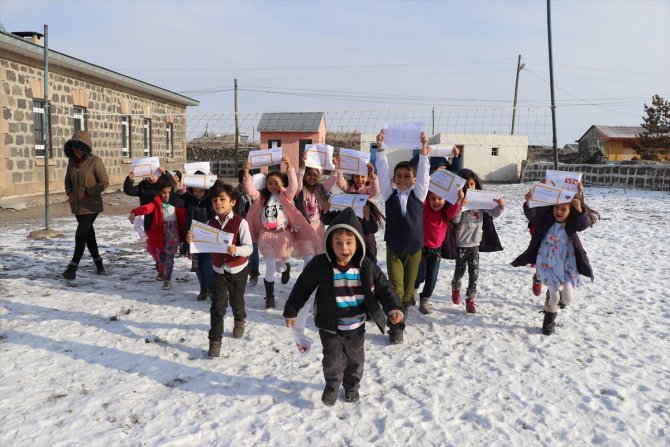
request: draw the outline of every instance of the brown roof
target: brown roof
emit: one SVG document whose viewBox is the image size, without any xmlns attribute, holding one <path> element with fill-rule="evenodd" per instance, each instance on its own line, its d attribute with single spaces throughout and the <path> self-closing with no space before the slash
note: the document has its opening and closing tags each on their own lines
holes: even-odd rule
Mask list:
<svg viewBox="0 0 670 447">
<path fill-rule="evenodd" d="M 644 128 L 640 126 L 614 126 L 592 125 L 582 137 L 576 141 L 581 141 L 585 135 L 589 133 L 591 129 L 596 128 L 601 136 L 603 141 L 636 139 L 638 134 L 644 132 Z"/>
</svg>

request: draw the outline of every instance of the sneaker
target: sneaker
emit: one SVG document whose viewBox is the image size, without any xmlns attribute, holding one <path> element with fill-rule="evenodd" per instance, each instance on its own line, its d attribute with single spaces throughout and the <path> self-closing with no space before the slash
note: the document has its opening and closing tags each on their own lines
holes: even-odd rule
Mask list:
<svg viewBox="0 0 670 447">
<path fill-rule="evenodd" d="M 210 341 L 209 343 L 208 356 L 211 357 L 220 357 L 222 341 Z"/>
<path fill-rule="evenodd" d="M 200 292 L 197 297 L 197 301 L 204 301 L 208 298 L 209 294 L 209 292 L 207 288 L 202 288 L 201 287 Z"/>
<path fill-rule="evenodd" d="M 467 313 L 476 313 L 476 306 L 474 300 L 474 298 L 467 298 L 466 301 L 466 309 Z"/>
<path fill-rule="evenodd" d="M 245 325 L 245 321 L 241 321 L 235 320 L 234 322 L 234 326 L 232 334 L 234 336 L 232 337 L 237 339 L 242 337 L 244 334 Z"/>
<path fill-rule="evenodd" d="M 337 389 L 332 388 L 328 386 L 327 385 L 324 389 L 321 399 L 324 404 L 328 406 L 332 406 L 336 403 L 337 399 Z"/>
<path fill-rule="evenodd" d="M 162 287 L 163 290 L 171 290 L 172 288 L 172 284 L 170 280 L 165 280 Z"/>
<path fill-rule="evenodd" d="M 355 403 L 359 401 L 360 400 L 359 391 L 354 389 L 348 389 L 350 390 L 345 390 L 345 402 L 350 403 Z"/>
<path fill-rule="evenodd" d="M 70 280 L 74 280 L 76 277 L 77 265 L 70 264 L 62 274 L 62 276 L 66 279 Z"/>
<path fill-rule="evenodd" d="M 259 274 L 257 273 L 253 273 L 249 275 L 249 279 L 248 283 L 250 287 L 256 287 L 258 283 Z"/>
<path fill-rule="evenodd" d="M 403 331 L 401 330 L 396 330 L 398 331 L 389 332 L 389 341 L 391 345 L 395 345 L 402 344 L 404 340 L 403 339 Z"/>
<path fill-rule="evenodd" d="M 163 272 L 159 272 L 156 278 L 156 281 L 165 281 L 165 276 Z"/>
<path fill-rule="evenodd" d="M 540 296 L 541 294 L 542 288 L 542 284 L 539 280 L 536 274 L 534 274 L 533 277 L 532 287 L 532 291 L 535 296 Z"/>
<path fill-rule="evenodd" d="M 286 284 L 289 282 L 290 276 L 290 264 L 288 263 L 286 263 L 286 269 L 285 271 L 281 273 L 281 282 L 282 284 Z"/>
<path fill-rule="evenodd" d="M 452 289 L 452 302 L 457 305 L 461 305 L 460 289 Z"/>
</svg>

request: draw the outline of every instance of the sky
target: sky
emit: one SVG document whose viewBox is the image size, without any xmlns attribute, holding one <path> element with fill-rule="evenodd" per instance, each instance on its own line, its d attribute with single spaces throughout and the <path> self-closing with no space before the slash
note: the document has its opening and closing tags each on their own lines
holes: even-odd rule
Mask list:
<svg viewBox="0 0 670 447">
<path fill-rule="evenodd" d="M 405 1 L 196 1 L 95 0 L 79 1 L 0 0 L 0 21 L 7 31 L 41 31 L 49 24 L 49 48 L 199 100 L 200 106 L 189 110 L 189 114 L 234 112 L 233 80 L 238 79 L 238 110 L 243 113 L 271 111 L 383 111 L 440 109 L 450 111 L 449 119 L 464 122 L 503 107 L 502 126 L 484 126 L 483 132 L 508 132 L 519 53 L 525 65 L 519 75 L 517 133 L 532 133 L 531 142 L 552 144 L 547 19 L 547 2 L 539 0 Z M 592 125 L 638 125 L 654 93 L 670 100 L 670 0 L 555 0 L 550 3 L 558 146 L 574 142 Z"/>
</svg>

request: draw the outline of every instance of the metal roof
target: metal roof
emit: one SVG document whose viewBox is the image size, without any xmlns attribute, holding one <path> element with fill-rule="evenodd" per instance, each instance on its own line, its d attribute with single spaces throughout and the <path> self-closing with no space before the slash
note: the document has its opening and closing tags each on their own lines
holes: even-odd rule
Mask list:
<svg viewBox="0 0 670 447">
<path fill-rule="evenodd" d="M 636 139 L 638 134 L 644 132 L 644 128 L 640 126 L 614 126 L 592 125 L 582 137 L 576 141 L 580 141 L 594 128 L 596 129 L 604 141 L 620 139 Z"/>
<path fill-rule="evenodd" d="M 260 132 L 270 132 L 274 131 L 279 132 L 317 132 L 324 117 L 324 112 L 283 112 L 279 113 L 263 113 L 256 129 Z"/>
<path fill-rule="evenodd" d="M 81 60 L 53 50 L 48 48 L 49 65 L 73 70 L 103 80 L 133 89 L 143 93 L 152 95 L 187 106 L 199 106 L 199 101 L 187 97 L 153 85 Z M 11 51 L 33 59 L 44 60 L 44 48 L 12 33 L 0 31 L 0 49 Z"/>
</svg>

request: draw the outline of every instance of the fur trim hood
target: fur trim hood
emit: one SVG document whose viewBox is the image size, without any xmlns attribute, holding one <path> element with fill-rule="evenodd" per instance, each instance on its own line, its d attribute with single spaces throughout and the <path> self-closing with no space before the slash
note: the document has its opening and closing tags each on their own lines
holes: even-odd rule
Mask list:
<svg viewBox="0 0 670 447">
<path fill-rule="evenodd" d="M 92 139 L 91 134 L 87 131 L 76 131 L 70 140 L 67 141 L 64 146 L 64 152 L 67 157 L 70 158 L 74 157 L 74 150 L 79 149 L 83 150 L 86 156 L 91 155 L 92 151 Z"/>
</svg>

